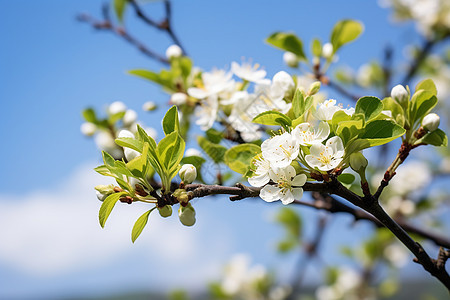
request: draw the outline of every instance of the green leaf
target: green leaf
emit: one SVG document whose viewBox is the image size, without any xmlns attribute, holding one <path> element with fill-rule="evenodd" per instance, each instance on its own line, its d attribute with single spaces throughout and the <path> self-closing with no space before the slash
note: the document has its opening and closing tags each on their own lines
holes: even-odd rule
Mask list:
<svg viewBox="0 0 450 300">
<path fill-rule="evenodd" d="M 113 4 L 114 6 L 114 10 L 118 19 L 120 23 L 123 23 L 123 17 L 127 4 L 128 1 L 126 0 L 114 0 Z"/>
<path fill-rule="evenodd" d="M 179 121 L 177 107 L 174 105 L 168 110 L 163 119 L 162 124 L 164 132 L 167 135 L 175 131 L 179 131 Z"/>
<path fill-rule="evenodd" d="M 341 174 L 337 177 L 338 179 L 341 183 L 349 185 L 353 183 L 355 179 L 355 176 L 353 174 L 349 173 L 344 173 L 342 174 Z"/>
<path fill-rule="evenodd" d="M 292 238 L 288 238 L 285 240 L 280 241 L 277 245 L 277 251 L 281 253 L 286 253 L 292 250 L 297 246 L 299 245 L 298 240 Z"/>
<path fill-rule="evenodd" d="M 374 119 L 380 114 L 383 109 L 383 105 L 381 101 L 381 100 L 376 97 L 366 96 L 368 97 L 363 97 L 358 100 L 356 104 L 355 111 L 356 114 L 360 113 L 364 115 L 364 118 L 366 122 L 367 122 Z"/>
<path fill-rule="evenodd" d="M 417 84 L 415 88 L 415 91 L 421 90 L 421 89 L 426 91 L 429 92 L 435 96 L 437 96 L 437 89 L 432 79 L 425 79 Z"/>
<path fill-rule="evenodd" d="M 359 138 L 365 140 L 369 144 L 365 146 L 371 147 L 384 144 L 389 142 L 401 136 L 406 133 L 405 129 L 400 126 L 392 121 L 388 120 L 374 120 L 374 121 L 367 123 L 365 127 L 363 132 L 360 134 Z"/>
<path fill-rule="evenodd" d="M 115 114 L 109 116 L 108 123 L 110 124 L 114 124 L 118 121 L 122 119 L 123 119 L 124 115 L 125 115 L 125 111 L 121 112 L 119 112 Z"/>
<path fill-rule="evenodd" d="M 423 143 L 435 146 L 445 146 L 445 148 L 448 144 L 448 139 L 445 133 L 445 132 L 440 129 L 437 129 L 433 131 L 426 134 L 426 135 L 416 142 L 418 144 Z"/>
<path fill-rule="evenodd" d="M 96 124 L 98 122 L 95 111 L 91 108 L 86 108 L 88 109 L 83 110 L 82 114 L 84 118 L 87 122 L 90 122 Z"/>
<path fill-rule="evenodd" d="M 293 99 L 292 103 L 292 107 L 295 119 L 303 115 L 305 111 L 305 105 L 304 96 L 301 90 L 300 89 L 296 89 Z"/>
<path fill-rule="evenodd" d="M 115 159 L 108 153 L 104 151 L 102 151 L 103 160 L 105 165 L 110 166 L 114 166 Z"/>
<path fill-rule="evenodd" d="M 428 91 L 422 90 L 417 90 L 412 97 L 410 105 L 410 121 L 413 126 L 416 122 L 420 122 L 424 116 L 430 112 L 436 105 L 438 100 L 437 100 L 436 96 L 432 93 Z"/>
<path fill-rule="evenodd" d="M 362 23 L 354 20 L 347 19 L 337 22 L 334 27 L 330 39 L 331 43 L 333 46 L 333 51 L 335 52 L 342 46 L 358 38 L 361 33 L 363 32 L 364 28 Z"/>
<path fill-rule="evenodd" d="M 383 110 L 387 110 L 391 111 L 393 119 L 402 126 L 404 125 L 404 114 L 403 109 L 399 103 L 390 97 L 388 97 L 382 100 L 383 107 Z"/>
<path fill-rule="evenodd" d="M 161 140 L 157 146 L 157 150 L 160 160 L 166 171 L 168 171 L 168 176 L 172 178 L 173 172 L 178 166 L 183 156 L 184 151 L 185 147 L 185 142 L 181 137 L 178 132 L 174 131 Z"/>
<path fill-rule="evenodd" d="M 311 48 L 312 52 L 314 56 L 319 57 L 321 56 L 322 52 L 322 47 L 321 43 L 319 39 L 315 39 L 312 41 Z"/>
<path fill-rule="evenodd" d="M 210 158 L 216 163 L 218 163 L 223 162 L 224 158 L 224 155 L 227 150 L 227 148 L 221 145 L 212 143 L 213 142 L 208 141 L 205 137 L 200 136 L 196 139 L 199 145 Z"/>
<path fill-rule="evenodd" d="M 285 227 L 285 228 L 291 236 L 299 238 L 302 232 L 302 221 L 299 214 L 295 211 L 293 209 L 286 207 L 282 207 L 284 208 L 281 208 L 276 216 L 276 221 Z"/>
<path fill-rule="evenodd" d="M 266 39 L 266 42 L 277 48 L 287 51 L 291 52 L 297 55 L 299 58 L 306 59 L 303 49 L 302 41 L 293 33 L 279 32 L 275 32 Z"/>
<path fill-rule="evenodd" d="M 126 164 L 126 166 L 130 171 L 133 175 L 133 177 L 138 177 L 144 178 L 146 173 L 147 173 L 148 163 L 148 157 L 147 159 L 149 148 L 149 144 L 145 143 L 143 148 L 142 153 L 140 156 L 136 157 Z"/>
<path fill-rule="evenodd" d="M 126 147 L 142 153 L 144 142 L 135 138 L 125 137 L 120 137 L 115 140 L 116 144 L 122 147 Z"/>
<path fill-rule="evenodd" d="M 95 168 L 94 167 L 94 172 L 95 171 L 100 174 L 104 176 L 108 176 L 115 177 L 115 175 L 109 171 L 108 167 L 104 165 L 100 165 L 102 166 L 99 166 Z"/>
<path fill-rule="evenodd" d="M 139 217 L 135 223 L 132 230 L 132 231 L 131 237 L 133 244 L 138 237 L 139 237 L 147 223 L 150 214 L 156 207 L 149 210 Z"/>
<path fill-rule="evenodd" d="M 111 212 L 119 198 L 126 194 L 126 192 L 120 192 L 118 193 L 114 193 L 108 196 L 103 202 L 100 208 L 99 213 L 99 221 L 102 228 L 104 228 L 106 220 L 107 220 Z"/>
<path fill-rule="evenodd" d="M 132 70 L 128 71 L 128 74 L 136 76 L 156 83 L 171 90 L 173 90 L 173 74 L 169 71 L 165 70 L 161 70 L 160 74 L 147 70 L 139 69 L 135 69 L 137 70 Z"/>
<path fill-rule="evenodd" d="M 241 174 L 245 174 L 248 170 L 251 161 L 254 156 L 261 152 L 261 148 L 254 144 L 240 144 L 229 149 L 225 152 L 224 157 L 224 161 L 227 166 L 232 170 L 236 172 Z"/>
<path fill-rule="evenodd" d="M 217 130 L 213 128 L 209 128 L 205 133 L 206 133 L 206 138 L 210 141 L 216 144 L 220 143 L 223 137 L 223 132 Z"/>
<path fill-rule="evenodd" d="M 331 124 L 335 126 L 339 125 L 340 122 L 349 121 L 351 120 L 351 116 L 350 116 L 343 111 L 342 110 L 338 110 L 340 111 L 335 112 L 333 116 L 332 117 Z"/>
<path fill-rule="evenodd" d="M 260 114 L 253 119 L 252 122 L 264 125 L 286 125 L 290 126 L 292 125 L 292 121 L 285 115 L 277 111 L 267 111 Z"/>
</svg>

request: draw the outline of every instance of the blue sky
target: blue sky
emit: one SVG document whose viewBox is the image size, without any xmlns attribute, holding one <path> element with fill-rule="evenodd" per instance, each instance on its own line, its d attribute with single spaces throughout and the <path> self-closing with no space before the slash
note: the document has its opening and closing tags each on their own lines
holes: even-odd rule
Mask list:
<svg viewBox="0 0 450 300">
<path fill-rule="evenodd" d="M 138 68 L 158 70 L 161 66 L 143 56 L 134 48 L 110 34 L 98 32 L 74 19 L 77 13 L 86 12 L 99 17 L 101 1 L 29 1 L 1 1 L 0 22 L 2 45 L 0 52 L 0 100 L 4 108 L 0 123 L 3 130 L 0 212 L 0 297 L 54 297 L 72 295 L 95 295 L 130 290 L 163 289 L 192 286 L 198 290 L 210 279 L 219 274 L 223 261 L 238 251 L 252 254 L 255 262 L 270 266 L 285 266 L 287 276 L 295 257 L 281 258 L 275 254 L 274 246 L 281 231 L 269 222 L 276 210 L 273 206 L 253 200 L 230 204 L 225 198 L 203 199 L 195 203 L 199 222 L 192 228 L 185 228 L 174 218 L 165 221 L 155 217 L 134 246 L 129 237 L 134 220 L 144 211 L 143 207 L 122 206 L 114 211 L 110 222 L 103 231 L 96 221 L 99 205 L 92 187 L 105 181 L 91 171 L 100 161 L 100 154 L 93 141 L 82 136 L 79 130 L 82 109 L 90 105 L 101 111 L 108 103 L 119 100 L 138 111 L 141 120 L 160 131 L 160 118 L 145 113 L 140 109 L 143 103 L 150 100 L 160 103 L 162 113 L 167 107 L 168 97 L 155 86 L 126 74 L 127 70 Z M 197 66 L 206 69 L 229 66 L 231 62 L 249 58 L 265 67 L 270 77 L 278 71 L 287 69 L 282 63 L 282 53 L 262 42 L 270 33 L 280 30 L 295 31 L 303 40 L 307 49 L 312 38 L 319 37 L 325 42 L 334 23 L 343 18 L 359 19 L 365 24 L 365 32 L 357 42 L 341 51 L 340 61 L 355 68 L 367 61 L 382 56 L 382 47 L 389 43 L 398 49 L 395 54 L 400 55 L 404 43 L 414 40 L 412 26 L 404 26 L 393 29 L 388 21 L 389 11 L 382 9 L 373 1 L 242 1 L 174 0 L 173 5 L 175 30 Z M 136 22 L 130 11 L 125 15 L 130 31 L 162 54 L 170 43 L 165 36 Z M 340 243 L 354 243 L 365 231 L 365 224 L 358 224 Z M 327 234 L 332 237 L 338 228 L 348 228 L 351 218 L 343 217 L 336 221 L 336 228 Z M 151 3 L 147 6 L 158 18 L 161 14 L 160 3 Z M 317 215 L 313 210 L 301 209 L 311 223 Z M 336 247 L 337 241 L 331 238 L 330 247 Z M 175 280 L 175 285 L 168 284 L 169 277 Z M 199 270 L 193 277 L 192 269 Z"/>
</svg>

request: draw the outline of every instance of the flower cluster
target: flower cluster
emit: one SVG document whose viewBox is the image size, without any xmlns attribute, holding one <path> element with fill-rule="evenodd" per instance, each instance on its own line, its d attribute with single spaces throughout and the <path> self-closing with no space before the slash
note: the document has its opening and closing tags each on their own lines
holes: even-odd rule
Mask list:
<svg viewBox="0 0 450 300">
<path fill-rule="evenodd" d="M 261 187 L 260 197 L 267 202 L 281 200 L 283 204 L 292 203 L 295 199 L 299 200 L 302 196 L 303 192 L 302 186 L 306 183 L 307 177 L 305 173 L 310 172 L 326 173 L 342 165 L 345 151 L 342 139 L 338 136 L 330 136 L 331 130 L 328 122 L 336 112 L 342 111 L 347 115 L 354 114 L 354 109 L 344 109 L 336 104 L 335 100 L 331 99 L 317 105 L 314 115 L 314 119 L 299 124 L 289 132 L 285 131 L 266 140 L 261 144 L 261 154 L 256 157 L 253 162 L 254 167 L 253 174 L 248 180 L 252 186 Z M 296 173 L 296 167 L 301 171 Z"/>
</svg>

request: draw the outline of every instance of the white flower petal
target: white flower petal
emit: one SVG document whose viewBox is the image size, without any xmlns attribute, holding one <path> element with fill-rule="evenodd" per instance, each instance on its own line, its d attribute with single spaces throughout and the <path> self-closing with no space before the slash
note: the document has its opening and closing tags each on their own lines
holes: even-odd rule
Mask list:
<svg viewBox="0 0 450 300">
<path fill-rule="evenodd" d="M 300 174 L 296 176 L 295 176 L 291 182 L 291 185 L 294 186 L 302 186 L 306 183 L 307 177 L 305 174 Z"/>
<path fill-rule="evenodd" d="M 302 198 L 303 194 L 303 189 L 301 188 L 293 188 L 292 193 L 295 200 L 300 200 Z"/>
<path fill-rule="evenodd" d="M 264 201 L 268 202 L 272 202 L 277 200 L 280 199 L 280 194 L 279 196 L 280 190 L 279 188 L 272 185 L 267 185 L 263 187 L 260 192 L 260 196 Z"/>
<path fill-rule="evenodd" d="M 269 174 L 267 173 L 264 174 L 255 176 L 248 178 L 248 182 L 251 183 L 249 184 L 255 187 L 259 187 L 263 186 L 269 182 L 270 178 Z"/>
</svg>

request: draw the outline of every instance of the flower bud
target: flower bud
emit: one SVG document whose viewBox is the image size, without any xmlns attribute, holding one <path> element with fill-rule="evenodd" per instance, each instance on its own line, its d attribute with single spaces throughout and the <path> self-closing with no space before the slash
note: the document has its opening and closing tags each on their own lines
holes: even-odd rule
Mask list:
<svg viewBox="0 0 450 300">
<path fill-rule="evenodd" d="M 325 43 L 322 48 L 322 53 L 323 57 L 327 58 L 328 59 L 332 57 L 333 55 L 333 45 L 330 43 Z"/>
<path fill-rule="evenodd" d="M 196 179 L 197 175 L 197 171 L 195 166 L 191 164 L 186 164 L 182 166 L 179 172 L 179 175 L 181 179 L 184 183 L 189 184 L 193 182 Z"/>
<path fill-rule="evenodd" d="M 201 152 L 197 149 L 193 148 L 190 148 L 186 150 L 185 155 L 186 157 L 195 156 L 202 157 L 202 156 Z"/>
<path fill-rule="evenodd" d="M 96 132 L 97 126 L 94 124 L 90 122 L 85 122 L 81 125 L 80 130 L 82 133 L 83 134 L 87 136 L 92 136 Z"/>
<path fill-rule="evenodd" d="M 182 105 L 186 103 L 188 98 L 188 96 L 184 93 L 173 93 L 170 100 L 172 104 L 177 105 Z"/>
<path fill-rule="evenodd" d="M 433 113 L 430 113 L 423 118 L 422 123 L 423 128 L 431 132 L 436 130 L 438 127 L 440 123 L 440 118 L 437 114 Z"/>
<path fill-rule="evenodd" d="M 312 83 L 309 87 L 308 95 L 312 95 L 316 94 L 319 90 L 321 86 L 321 83 L 318 81 L 316 81 Z"/>
<path fill-rule="evenodd" d="M 131 109 L 127 109 L 125 113 L 122 120 L 124 125 L 127 126 L 129 126 L 133 124 L 137 119 L 137 115 L 136 111 L 135 111 Z"/>
<path fill-rule="evenodd" d="M 355 152 L 357 153 L 352 153 L 350 156 L 350 166 L 355 172 L 359 173 L 364 172 L 364 171 L 368 164 L 368 162 L 367 160 L 361 152 Z"/>
<path fill-rule="evenodd" d="M 98 185 L 95 187 L 96 193 L 97 198 L 101 201 L 103 202 L 109 195 L 115 192 L 114 189 L 114 185 L 110 184 L 111 185 Z"/>
<path fill-rule="evenodd" d="M 178 211 L 179 218 L 182 224 L 186 226 L 190 226 L 194 225 L 196 221 L 195 216 L 195 211 L 191 204 L 190 203 L 186 206 L 180 206 L 180 207 Z"/>
<path fill-rule="evenodd" d="M 157 109 L 157 105 L 152 101 L 148 101 L 143 104 L 142 109 L 145 111 L 152 111 Z"/>
<path fill-rule="evenodd" d="M 288 51 L 283 54 L 283 60 L 286 65 L 292 68 L 297 68 L 299 63 L 299 60 L 296 54 L 293 53 Z"/>
<path fill-rule="evenodd" d="M 172 214 L 172 207 L 170 205 L 166 205 L 162 207 L 158 207 L 159 213 L 161 216 L 165 218 L 171 216 Z"/>
<path fill-rule="evenodd" d="M 170 59 L 182 56 L 182 50 L 179 46 L 174 44 L 168 47 L 165 54 L 166 54 L 167 59 L 171 60 Z"/>
<path fill-rule="evenodd" d="M 407 90 L 401 85 L 398 85 L 391 89 L 391 97 L 395 100 L 400 104 L 403 104 L 409 101 L 409 94 Z"/>
<path fill-rule="evenodd" d="M 121 112 L 125 112 L 126 110 L 126 106 L 123 102 L 119 101 L 114 101 L 116 102 L 111 103 L 108 108 L 108 112 L 110 115 L 114 115 Z"/>
</svg>

